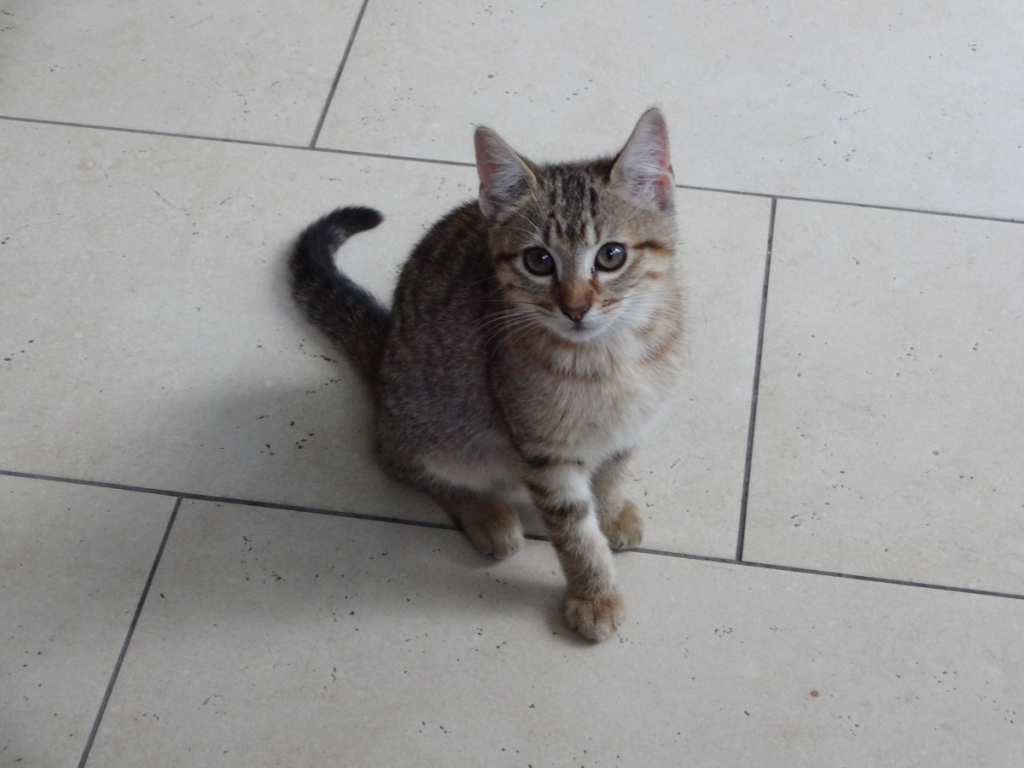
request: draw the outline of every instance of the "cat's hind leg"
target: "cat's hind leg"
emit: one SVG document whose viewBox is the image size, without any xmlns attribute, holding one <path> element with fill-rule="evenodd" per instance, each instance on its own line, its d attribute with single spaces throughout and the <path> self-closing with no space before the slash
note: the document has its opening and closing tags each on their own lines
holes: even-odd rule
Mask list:
<svg viewBox="0 0 1024 768">
<path fill-rule="evenodd" d="M 607 459 L 599 467 L 592 478 L 592 486 L 600 527 L 612 549 L 621 550 L 637 547 L 641 543 L 643 534 L 643 521 L 636 505 L 624 496 L 623 486 L 627 475 L 629 453 L 618 453 Z"/>
<path fill-rule="evenodd" d="M 433 488 L 430 493 L 460 527 L 481 554 L 491 555 L 500 560 L 509 557 L 519 550 L 524 541 L 522 526 L 518 515 L 502 494 L 494 492 L 481 492 L 464 488 Z"/>
<path fill-rule="evenodd" d="M 382 457 L 395 475 L 410 481 L 433 498 L 462 530 L 481 553 L 503 560 L 518 551 L 524 543 L 523 528 L 514 505 L 515 493 L 520 483 L 519 468 L 514 458 L 496 451 L 482 461 L 470 462 L 465 455 L 434 451 L 418 457 L 397 459 L 396 454 L 382 450 Z"/>
</svg>

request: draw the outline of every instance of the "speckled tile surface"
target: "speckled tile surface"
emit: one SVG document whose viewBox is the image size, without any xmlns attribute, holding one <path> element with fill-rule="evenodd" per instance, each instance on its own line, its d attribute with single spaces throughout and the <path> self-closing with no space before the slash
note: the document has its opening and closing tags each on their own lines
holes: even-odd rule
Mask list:
<svg viewBox="0 0 1024 768">
<path fill-rule="evenodd" d="M 351 273 L 375 288 L 389 288 L 405 248 L 420 234 L 423 217 L 436 217 L 469 192 L 470 169 L 419 164 L 397 169 L 393 161 L 284 151 L 173 138 L 77 131 L 70 128 L 5 122 L 8 178 L 16 185 L 40 183 L 39 193 L 7 204 L 19 227 L 10 234 L 0 272 L 15 297 L 0 308 L 10 349 L 4 362 L 5 392 L 23 406 L 0 411 L 0 460 L 7 469 L 246 499 L 441 519 L 429 502 L 387 480 L 373 459 L 369 397 L 347 366 L 300 316 L 291 302 L 285 270 L 286 251 L 308 221 L 353 198 L 389 211 L 389 222 L 367 237 L 379 251 L 362 259 L 353 240 Z M 413 216 L 405 216 L 395 197 L 411 202 Z"/>
<path fill-rule="evenodd" d="M 1019 366 L 1024 200 L 1021 10 L 1012 4 L 826 7 L 803 0 L 747 8 L 667 2 L 389 3 L 378 0 L 287 7 L 220 0 L 134 7 L 117 0 L 38 5 L 16 0 L 0 12 L 0 768 L 193 765 L 638 766 L 1002 766 L 1023 764 L 1021 644 L 1024 605 Z M 677 184 L 687 357 L 674 408 L 636 457 L 629 491 L 646 517 L 644 549 L 614 557 L 630 617 L 615 639 L 595 647 L 568 632 L 558 613 L 564 583 L 548 543 L 534 539 L 505 563 L 481 558 L 428 499 L 387 479 L 374 460 L 370 392 L 292 305 L 285 282 L 284 255 L 309 221 L 341 204 L 374 205 L 386 221 L 347 243 L 339 257 L 351 277 L 387 298 L 406 252 L 444 211 L 476 194 L 472 127 L 488 123 L 530 158 L 543 161 L 615 152 L 647 106 L 661 104 L 669 123 Z"/>
<path fill-rule="evenodd" d="M 176 501 L 169 497 L 0 476 L 0 730 L 0 765 L 76 765 L 88 741 Z"/>
<path fill-rule="evenodd" d="M 1015 593 L 1024 592 L 1024 484 L 1018 470 L 1024 447 L 1019 416 L 1022 400 L 1024 313 L 1018 294 L 1024 281 L 1024 226 L 837 206 L 781 202 L 777 212 L 745 553 L 754 560 Z"/>
<path fill-rule="evenodd" d="M 248 3 L 158 0 L 139 7 L 116 0 L 64 1 L 43 6 L 28 0 L 9 0 L 0 11 L 0 73 L 0 114 L 5 116 L 174 133 L 309 146 L 360 8 L 359 0 L 319 1 L 292 8 L 264 0 Z"/>
<path fill-rule="evenodd" d="M 90 759 L 103 766 L 136 766 L 141 744 L 147 765 L 271 766 L 280 764 L 411 765 L 650 765 L 729 765 L 815 766 L 840 754 L 852 765 L 948 765 L 951 753 L 969 765 L 1011 764 L 1024 758 L 1019 712 L 1024 711 L 1020 634 L 1024 602 L 1004 606 L 996 599 L 628 553 L 615 558 L 632 615 L 617 639 L 593 647 L 567 631 L 558 619 L 561 583 L 554 554 L 544 542 L 531 542 L 511 560 L 496 564 L 474 553 L 457 533 L 307 514 L 186 502 L 182 507 Z"/>
<path fill-rule="evenodd" d="M 596 0 L 583 7 L 573 2 L 535 2 L 526 6 L 471 2 L 445 3 L 418 14 L 395 1 L 369 3 L 320 141 L 321 146 L 472 162 L 473 154 L 460 136 L 476 122 L 491 125 L 532 159 L 545 160 L 607 152 L 642 111 L 654 103 L 664 108 L 674 135 L 677 182 L 694 186 L 1024 219 L 1024 107 L 1016 84 L 1024 79 L 1019 43 L 1024 29 L 1024 9 L 1012 3 L 949 2 L 941 7 L 852 3 L 826 8 L 811 0 L 725 6 L 658 0 L 638 6 L 626 0 Z M 565 126 L 553 139 L 551 125 Z"/>
</svg>

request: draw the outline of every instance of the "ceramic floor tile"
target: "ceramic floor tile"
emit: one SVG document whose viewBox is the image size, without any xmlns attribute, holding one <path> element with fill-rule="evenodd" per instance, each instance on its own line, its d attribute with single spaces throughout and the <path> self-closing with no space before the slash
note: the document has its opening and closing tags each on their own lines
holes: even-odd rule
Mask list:
<svg viewBox="0 0 1024 768">
<path fill-rule="evenodd" d="M 654 103 L 664 107 L 672 133 L 677 181 L 685 185 L 1023 218 L 1024 110 L 1016 84 L 1024 80 L 1024 59 L 1018 55 L 1024 9 L 1013 3 L 983 5 L 961 0 L 936 8 L 863 3 L 834 7 L 807 0 L 733 7 L 659 0 L 638 6 L 626 0 L 601 0 L 586 5 L 550 1 L 529 7 L 473 2 L 432 5 L 427 14 L 399 2 L 372 2 L 368 6 L 321 137 L 322 146 L 472 162 L 472 145 L 464 138 L 472 124 L 488 123 L 531 159 L 546 160 L 617 151 L 642 111 Z"/>
<path fill-rule="evenodd" d="M 1024 340 L 1019 286 L 1024 282 L 1024 226 L 815 204 L 782 202 L 777 210 L 746 537 L 746 557 L 755 560 L 1000 591 L 1024 592 L 1024 484 L 1019 471 L 1024 444 L 1019 420 Z"/>
<path fill-rule="evenodd" d="M 778 202 L 743 565 L 655 555 L 653 549 L 730 559 L 736 543 L 772 195 L 1024 220 L 1022 7 L 1010 3 L 831 7 L 800 0 L 733 8 L 681 2 L 400 3 L 370 0 L 317 146 L 410 158 L 372 158 L 308 150 L 361 6 L 360 0 L 286 8 L 266 1 L 132 5 L 112 0 L 40 4 L 14 0 L 0 7 L 0 402 L 0 469 L 215 497 L 183 501 L 85 768 L 89 766 L 673 766 L 1024 766 L 1024 600 L 976 592 L 1024 593 L 1019 411 L 1023 226 L 786 200 Z M 386 479 L 374 460 L 369 398 L 346 364 L 292 307 L 284 257 L 304 225 L 337 205 L 367 203 L 385 212 L 385 224 L 346 243 L 340 259 L 351 276 L 385 298 L 411 245 L 447 208 L 476 195 L 471 130 L 489 123 L 532 160 L 561 160 L 616 151 L 652 103 L 670 120 L 682 244 L 680 264 L 687 309 L 687 362 L 675 407 L 638 454 L 629 492 L 646 514 L 645 551 L 614 558 L 630 617 L 614 641 L 592 646 L 564 627 L 559 609 L 564 583 L 550 545 L 534 540 L 501 564 L 479 556 L 429 500 Z M 172 496 L 0 475 L 0 767 L 77 765 L 100 708 L 176 500 Z M 792 572 L 799 568 L 954 587 L 927 588 Z M 132 130 L 224 138 L 226 142 L 143 135 Z M 344 511 L 357 517 L 273 509 L 273 505 Z M 120 132 L 41 124 L 47 121 L 108 126 Z"/>
<path fill-rule="evenodd" d="M 558 620 L 562 583 L 552 549 L 538 541 L 499 565 L 477 556 L 457 533 L 307 514 L 184 502 L 176 522 L 90 757 L 90 766 L 146 766 L 394 765 L 443 766 L 745 765 L 1004 766 L 1024 760 L 1022 601 L 834 579 L 636 554 L 615 558 L 632 615 L 617 639 L 595 646 L 576 638 Z"/>
<path fill-rule="evenodd" d="M 5 125 L 5 185 L 35 187 L 37 194 L 4 201 L 5 222 L 19 222 L 5 233 L 1 281 L 12 288 L 1 308 L 4 346 L 0 367 L 6 397 L 22 407 L 0 410 L 0 468 L 221 496 L 351 509 L 384 515 L 399 506 L 407 516 L 441 517 L 428 501 L 388 481 L 373 462 L 369 396 L 320 335 L 294 309 L 287 286 L 286 253 L 304 226 L 336 205 L 353 201 L 373 205 L 388 213 L 386 225 L 351 243 L 351 274 L 375 289 L 390 287 L 402 254 L 422 231 L 421 225 L 471 193 L 468 183 L 473 170 L 306 152 L 18 123 Z"/>
<path fill-rule="evenodd" d="M 727 558 L 735 555 L 740 514 L 752 392 L 771 205 L 767 199 L 682 191 L 676 193 L 681 234 L 680 267 L 686 306 L 686 361 L 675 406 L 636 456 L 628 493 L 645 515 L 644 547 Z"/>
<path fill-rule="evenodd" d="M 347 243 L 341 259 L 353 278 L 387 297 L 404 256 L 429 223 L 475 191 L 475 170 L 465 168 L 7 122 L 3 180 L 13 188 L 35 187 L 37 194 L 4 200 L 5 221 L 19 223 L 4 231 L 0 277 L 12 289 L 0 309 L 3 331 L 0 369 L 6 395 L 22 407 L 0 411 L 0 468 L 218 496 L 305 505 L 424 520 L 446 520 L 430 501 L 387 480 L 373 459 L 369 400 L 349 369 L 292 307 L 284 272 L 285 252 L 303 226 L 335 205 L 360 202 L 378 207 L 389 217 L 382 226 Z M 651 506 L 648 545 L 730 557 L 736 536 L 768 217 L 767 200 L 687 191 L 679 195 L 683 248 L 682 265 L 689 308 L 689 362 L 676 409 L 636 465 L 635 495 Z"/>
<path fill-rule="evenodd" d="M 116 0 L 65 1 L 42 5 L 26 0 L 13 0 L 4 5 L 0 49 L 0 115 L 304 145 L 311 141 L 360 8 L 360 0 L 318 1 L 293 8 L 266 0 L 246 3 L 160 0 L 139 7 Z"/>
<path fill-rule="evenodd" d="M 0 476 L 0 766 L 42 766 L 77 765 L 92 729 L 175 503 L 172 498 Z"/>
</svg>

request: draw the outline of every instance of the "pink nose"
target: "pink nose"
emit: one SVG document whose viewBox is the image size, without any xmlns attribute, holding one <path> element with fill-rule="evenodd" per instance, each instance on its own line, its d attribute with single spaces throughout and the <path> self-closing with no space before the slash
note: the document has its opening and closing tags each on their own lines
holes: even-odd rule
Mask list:
<svg viewBox="0 0 1024 768">
<path fill-rule="evenodd" d="M 589 304 L 572 307 L 568 307 L 562 306 L 560 311 L 575 323 L 579 323 L 590 308 Z"/>
</svg>

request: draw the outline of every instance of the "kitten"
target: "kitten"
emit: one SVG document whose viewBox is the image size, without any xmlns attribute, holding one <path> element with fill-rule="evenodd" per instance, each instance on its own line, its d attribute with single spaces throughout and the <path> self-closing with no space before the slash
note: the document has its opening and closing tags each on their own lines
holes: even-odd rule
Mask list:
<svg viewBox="0 0 1024 768">
<path fill-rule="evenodd" d="M 680 364 L 681 300 L 675 277 L 674 185 L 665 120 L 654 108 L 642 116 L 625 146 L 615 157 L 577 163 L 538 165 L 517 154 L 492 130 L 480 126 L 474 135 L 481 196 L 451 211 L 426 234 L 403 267 L 390 311 L 335 268 L 333 251 L 351 235 L 377 226 L 382 216 L 370 208 L 342 207 L 306 229 L 291 260 L 294 297 L 305 313 L 348 357 L 374 393 L 380 456 L 399 477 L 426 491 L 447 511 L 481 552 L 502 559 L 518 551 L 524 535 L 512 501 L 526 493 L 541 513 L 568 583 L 564 606 L 565 622 L 590 639 L 611 637 L 625 618 L 625 604 L 615 585 L 611 552 L 640 544 L 643 520 L 622 489 L 630 453 L 664 408 Z"/>
</svg>

